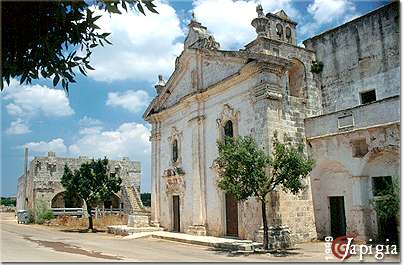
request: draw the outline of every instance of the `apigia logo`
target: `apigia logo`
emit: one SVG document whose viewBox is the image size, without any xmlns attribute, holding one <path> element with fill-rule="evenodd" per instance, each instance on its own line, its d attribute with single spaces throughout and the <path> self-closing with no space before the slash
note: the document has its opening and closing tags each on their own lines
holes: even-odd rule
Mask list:
<svg viewBox="0 0 403 265">
<path fill-rule="evenodd" d="M 334 239 L 329 236 L 325 238 L 325 254 L 333 254 L 337 258 L 343 261 L 349 258 L 354 255 L 358 255 L 361 262 L 364 255 L 373 255 L 376 260 L 382 260 L 385 255 L 397 255 L 397 245 L 388 245 L 389 241 L 390 240 L 386 239 L 386 245 L 381 244 L 373 245 L 359 244 L 354 244 L 354 240 L 356 237 L 356 235 L 348 235 L 344 236 L 341 236 Z M 373 239 L 369 239 L 369 243 L 371 243 Z"/>
</svg>

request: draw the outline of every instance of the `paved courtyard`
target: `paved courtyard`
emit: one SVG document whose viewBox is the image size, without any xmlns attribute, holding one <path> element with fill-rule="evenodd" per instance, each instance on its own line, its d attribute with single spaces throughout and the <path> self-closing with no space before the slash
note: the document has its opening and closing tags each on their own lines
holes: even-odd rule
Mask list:
<svg viewBox="0 0 403 265">
<path fill-rule="evenodd" d="M 104 233 L 83 233 L 64 231 L 51 227 L 35 225 L 18 225 L 12 214 L 1 213 L 1 262 L 25 262 L 29 261 L 38 262 L 78 262 L 82 261 L 105 262 L 171 262 L 175 261 L 180 262 L 294 262 L 304 262 L 327 261 L 324 252 L 324 244 L 321 242 L 300 244 L 288 252 L 278 256 L 267 254 L 236 254 L 207 247 L 188 244 L 152 238 L 136 238 L 114 236 Z M 386 257 L 387 261 L 398 261 L 399 257 Z M 337 261 L 333 256 L 328 261 Z M 367 257 L 366 261 L 373 261 L 373 259 Z M 349 259 L 349 261 L 357 261 L 357 259 Z"/>
</svg>

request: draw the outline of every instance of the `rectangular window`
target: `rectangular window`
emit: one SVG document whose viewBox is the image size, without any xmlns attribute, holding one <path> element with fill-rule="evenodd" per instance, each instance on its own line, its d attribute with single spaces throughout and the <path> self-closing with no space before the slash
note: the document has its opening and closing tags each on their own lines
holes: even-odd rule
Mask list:
<svg viewBox="0 0 403 265">
<path fill-rule="evenodd" d="M 361 104 L 365 104 L 370 103 L 376 101 L 376 94 L 375 90 L 369 90 L 371 91 L 361 92 L 360 95 Z"/>
<path fill-rule="evenodd" d="M 387 190 L 390 185 L 392 185 L 392 177 L 390 176 L 384 176 L 380 177 L 373 177 L 372 180 L 373 192 L 373 196 L 382 196 L 385 190 Z"/>
<path fill-rule="evenodd" d="M 366 139 L 360 139 L 352 141 L 352 156 L 355 157 L 364 157 L 368 152 L 368 146 L 366 142 Z"/>
</svg>

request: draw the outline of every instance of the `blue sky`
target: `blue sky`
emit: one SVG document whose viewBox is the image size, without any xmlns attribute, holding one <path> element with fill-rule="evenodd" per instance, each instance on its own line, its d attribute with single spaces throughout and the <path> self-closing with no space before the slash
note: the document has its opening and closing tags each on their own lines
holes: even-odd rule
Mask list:
<svg viewBox="0 0 403 265">
<path fill-rule="evenodd" d="M 256 37 L 250 22 L 256 16 L 255 9 L 257 1 L 207 0 L 194 1 L 160 1 L 156 2 L 159 15 L 151 14 L 144 16 L 132 11 L 119 15 L 105 15 L 96 23 L 106 32 L 111 32 L 110 40 L 115 45 L 96 49 L 93 54 L 91 64 L 96 70 L 90 72 L 88 78 L 78 74 L 77 83 L 70 85 L 70 92 L 67 96 L 62 89 L 54 89 L 49 80 L 38 80 L 29 85 L 21 85 L 15 80 L 2 93 L 1 114 L 2 118 L 1 175 L 1 196 L 10 196 L 16 194 L 17 178 L 23 173 L 23 146 L 30 148 L 29 157 L 46 155 L 48 150 L 53 150 L 60 156 L 74 157 L 80 155 L 85 155 L 96 158 L 106 156 L 112 159 L 116 159 L 126 156 L 133 160 L 141 161 L 143 169 L 141 191 L 150 192 L 150 145 L 149 141 L 150 127 L 142 118 L 144 110 L 155 94 L 154 87 L 158 74 L 162 74 L 166 80 L 173 70 L 175 59 L 183 49 L 182 44 L 186 34 L 186 27 L 193 11 L 197 20 L 207 27 L 224 49 L 239 49 Z M 302 1 L 280 0 L 260 0 L 265 12 L 273 12 L 282 9 L 297 23 L 297 36 L 299 44 L 307 38 L 351 20 L 387 3 L 387 1 L 317 0 Z"/>
</svg>

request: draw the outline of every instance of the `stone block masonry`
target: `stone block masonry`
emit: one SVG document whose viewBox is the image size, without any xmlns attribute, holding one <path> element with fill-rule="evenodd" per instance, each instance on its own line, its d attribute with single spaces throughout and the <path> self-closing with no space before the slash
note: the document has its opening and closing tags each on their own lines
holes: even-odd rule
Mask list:
<svg viewBox="0 0 403 265">
<path fill-rule="evenodd" d="M 36 204 L 40 201 L 44 201 L 50 208 L 79 208 L 83 207 L 83 203 L 79 201 L 65 198 L 64 192 L 65 190 L 61 183 L 61 179 L 64 172 L 64 166 L 66 165 L 73 170 L 78 169 L 84 163 L 92 160 L 87 157 L 81 156 L 77 158 L 71 158 L 57 157 L 54 152 L 49 152 L 47 157 L 36 157 L 30 162 L 26 173 L 19 178 L 18 185 L 17 203 L 21 209 L 34 209 Z M 140 197 L 140 188 L 141 166 L 139 161 L 130 161 L 127 157 L 120 160 L 109 160 L 109 174 L 115 174 L 122 178 L 122 189 L 108 200 L 103 202 L 98 205 L 93 205 L 93 207 L 120 209 L 126 213 L 140 212 L 144 210 Z"/>
</svg>

